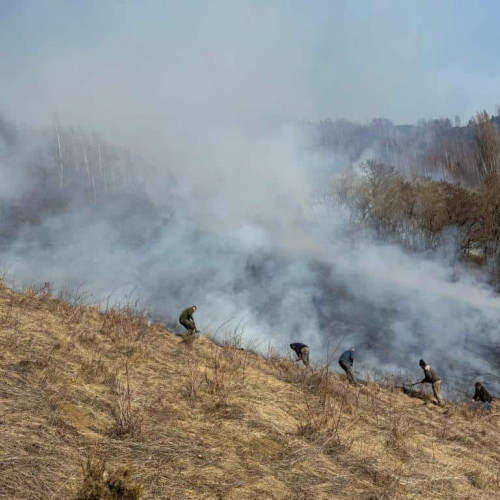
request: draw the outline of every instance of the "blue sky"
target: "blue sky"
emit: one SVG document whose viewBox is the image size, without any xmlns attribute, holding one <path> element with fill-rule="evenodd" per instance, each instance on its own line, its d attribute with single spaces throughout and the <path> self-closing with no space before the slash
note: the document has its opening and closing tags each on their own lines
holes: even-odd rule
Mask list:
<svg viewBox="0 0 500 500">
<path fill-rule="evenodd" d="M 198 134 L 203 127 L 249 127 L 275 120 L 341 118 L 357 120 L 385 117 L 399 123 L 411 123 L 423 118 L 461 116 L 464 121 L 481 108 L 493 112 L 500 101 L 500 67 L 498 63 L 500 2 L 483 0 L 404 1 L 234 1 L 225 0 L 172 2 L 168 1 L 92 0 L 81 1 L 0 0 L 0 111 L 9 118 L 36 125 L 50 123 L 55 112 L 63 122 L 96 129 L 114 137 L 141 142 L 145 136 L 166 133 L 171 135 Z"/>
</svg>

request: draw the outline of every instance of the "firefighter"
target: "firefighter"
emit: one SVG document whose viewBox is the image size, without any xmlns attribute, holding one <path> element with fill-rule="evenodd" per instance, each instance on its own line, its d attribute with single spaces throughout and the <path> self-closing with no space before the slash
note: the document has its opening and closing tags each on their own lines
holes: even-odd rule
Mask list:
<svg viewBox="0 0 500 500">
<path fill-rule="evenodd" d="M 188 334 L 193 334 L 198 332 L 193 316 L 197 309 L 197 307 L 193 305 L 182 312 L 179 318 L 180 324 L 186 329 Z"/>
<path fill-rule="evenodd" d="M 357 383 L 354 375 L 352 369 L 354 361 L 354 352 L 355 348 L 351 346 L 351 348 L 347 350 L 342 353 L 339 359 L 339 364 L 346 373 L 347 378 L 350 384 L 354 385 Z"/>
<path fill-rule="evenodd" d="M 475 406 L 476 409 L 480 409 L 485 412 L 491 412 L 492 408 L 492 404 L 493 398 L 489 391 L 479 382 L 475 382 L 475 393 L 471 401 L 476 403 L 480 407 Z"/>
<path fill-rule="evenodd" d="M 441 379 L 433 369 L 422 359 L 419 362 L 420 367 L 423 369 L 425 377 L 421 381 L 411 385 L 413 386 L 424 383 L 428 383 L 432 385 L 433 392 L 439 406 L 443 406 L 443 402 L 441 394 Z"/>
<path fill-rule="evenodd" d="M 302 343 L 291 343 L 290 346 L 291 349 L 294 350 L 297 355 L 298 359 L 295 362 L 302 361 L 305 366 L 308 367 L 309 365 L 309 347 L 306 345 Z"/>
</svg>

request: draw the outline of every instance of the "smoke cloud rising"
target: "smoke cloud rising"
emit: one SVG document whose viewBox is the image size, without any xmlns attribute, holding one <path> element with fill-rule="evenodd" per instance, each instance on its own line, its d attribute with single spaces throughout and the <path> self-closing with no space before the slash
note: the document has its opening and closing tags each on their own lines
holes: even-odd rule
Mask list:
<svg viewBox="0 0 500 500">
<path fill-rule="evenodd" d="M 177 314 L 190 303 L 198 305 L 197 322 L 204 331 L 240 329 L 246 337 L 269 341 L 283 353 L 291 340 L 309 343 L 315 360 L 325 359 L 328 346 L 336 352 L 355 344 L 364 370 L 393 371 L 413 367 L 422 356 L 446 374 L 449 386 L 478 377 L 496 383 L 494 348 L 498 338 L 498 300 L 488 288 L 466 273 L 456 282 L 451 256 L 414 257 L 397 247 L 377 243 L 369 234 L 352 232 L 347 215 L 323 195 L 340 164 L 314 150 L 302 128 L 292 125 L 261 137 L 234 135 L 227 145 L 213 141 L 201 150 L 212 152 L 198 161 L 207 168 L 200 175 L 174 179 L 162 170 L 148 172 L 148 182 L 140 187 L 126 185 L 118 192 L 92 204 L 72 200 L 54 213 L 47 213 L 34 223 L 22 223 L 2 251 L 2 263 L 10 268 L 10 274 L 23 283 L 50 281 L 57 288 L 84 287 L 97 299 L 119 302 L 131 293 L 147 301 L 154 317 L 176 328 Z M 11 148 L 7 165 L 17 157 Z"/>
<path fill-rule="evenodd" d="M 394 119 L 417 119 L 424 108 L 407 97 L 430 95 L 427 109 L 439 109 L 440 95 L 432 92 L 437 75 L 428 73 L 422 59 L 433 23 L 418 31 L 420 11 L 414 6 L 402 12 L 395 9 L 389 18 L 340 1 L 334 9 L 320 3 L 310 10 L 297 2 L 243 3 L 237 9 L 227 2 L 189 3 L 183 8 L 162 2 L 145 9 L 129 2 L 76 4 L 62 3 L 54 17 L 37 3 L 21 2 L 9 8 L 10 34 L 31 30 L 35 48 L 13 48 L 4 64 L 5 96 L 0 105 L 8 117 L 40 128 L 3 124 L 0 150 L 2 187 L 0 192 L 4 205 L 2 264 L 19 283 L 50 281 L 57 288 L 82 286 L 98 300 L 120 300 L 132 291 L 149 303 L 153 316 L 172 325 L 183 308 L 196 303 L 198 324 L 204 331 L 240 327 L 246 336 L 272 342 L 282 353 L 293 340 L 310 344 L 313 359 L 324 359 L 327 347 L 338 350 L 356 345 L 362 368 L 390 371 L 415 368 L 421 356 L 446 377 L 445 386 L 482 380 L 496 385 L 499 303 L 491 291 L 468 273 L 454 281 L 451 255 L 415 258 L 395 246 L 381 245 L 368 234 L 352 233 L 347 215 L 323 197 L 336 173 L 346 167 L 345 157 L 319 151 L 301 120 L 322 118 L 322 113 L 359 119 L 388 113 Z M 100 132 L 120 146 L 113 149 L 103 139 L 61 126 L 62 147 L 56 141 L 60 122 L 77 124 Z M 17 217 L 14 208 L 39 199 L 42 190 L 46 194 L 29 217 Z M 344 44 L 348 26 L 357 29 L 360 44 Z M 482 106 L 468 101 L 457 112 L 471 112 Z M 49 17 L 46 28 L 35 23 L 36 14 Z M 12 71 L 19 58 L 25 62 L 14 80 Z M 381 2 L 382 13 L 389 11 L 388 3 Z"/>
</svg>

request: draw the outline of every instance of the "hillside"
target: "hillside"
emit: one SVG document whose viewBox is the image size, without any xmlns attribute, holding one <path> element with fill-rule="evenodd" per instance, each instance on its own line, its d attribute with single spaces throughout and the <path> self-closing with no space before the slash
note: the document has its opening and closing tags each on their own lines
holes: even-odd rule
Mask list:
<svg viewBox="0 0 500 500">
<path fill-rule="evenodd" d="M 491 499 L 500 496 L 500 437 L 497 407 L 492 416 L 479 416 L 464 407 L 450 404 L 444 409 L 408 397 L 398 390 L 373 384 L 363 387 L 350 387 L 342 376 L 316 368 L 309 371 L 270 352 L 265 358 L 241 348 L 238 335 L 230 335 L 221 348 L 204 336 L 189 344 L 157 324 L 149 325 L 144 313 L 125 308 L 102 313 L 73 296 L 73 306 L 51 295 L 48 285 L 19 294 L 1 286 L 0 301 L 0 499 L 72 499 L 76 498 L 213 499 L 237 500 L 252 499 Z"/>
</svg>

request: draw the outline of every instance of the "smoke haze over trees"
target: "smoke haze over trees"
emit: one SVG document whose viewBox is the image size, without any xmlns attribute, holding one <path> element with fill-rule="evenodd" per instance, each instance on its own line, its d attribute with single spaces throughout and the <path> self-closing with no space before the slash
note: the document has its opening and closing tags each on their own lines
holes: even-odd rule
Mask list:
<svg viewBox="0 0 500 500">
<path fill-rule="evenodd" d="M 98 300 L 120 301 L 132 293 L 150 304 L 153 316 L 174 325 L 182 308 L 197 304 L 197 324 L 206 331 L 238 327 L 285 350 L 292 340 L 310 344 L 312 361 L 324 357 L 328 344 L 337 351 L 355 343 L 364 368 L 412 369 L 422 356 L 446 377 L 446 383 L 498 382 L 498 197 L 499 141 L 495 117 L 473 112 L 496 105 L 500 80 L 497 70 L 497 16 L 473 5 L 448 2 L 246 2 L 103 2 L 43 2 L 22 0 L 0 4 L 0 112 L 6 117 L 0 121 L 1 264 L 17 283 L 50 281 L 56 289 L 83 287 Z"/>
<path fill-rule="evenodd" d="M 328 344 L 336 350 L 355 343 L 366 368 L 406 369 L 421 357 L 435 360 L 453 387 L 459 383 L 458 370 L 466 372 L 469 382 L 480 376 L 495 385 L 498 354 L 498 301 L 493 290 L 498 278 L 497 197 L 495 166 L 496 129 L 488 128 L 484 139 L 482 115 L 465 130 L 446 127 L 459 137 L 469 134 L 469 147 L 483 163 L 466 164 L 474 171 L 451 182 L 423 176 L 434 168 L 433 157 L 421 143 L 411 144 L 407 134 L 392 137 L 394 167 L 383 163 L 386 137 L 378 133 L 369 142 L 351 131 L 373 127 L 344 122 L 335 126 L 345 131 L 325 147 L 324 124 L 287 126 L 261 138 L 238 138 L 238 149 L 217 151 L 219 178 L 212 192 L 202 188 L 201 179 L 184 179 L 151 165 L 129 151 L 109 144 L 97 135 L 55 124 L 51 129 L 34 130 L 2 120 L 1 135 L 2 173 L 5 178 L 2 209 L 2 262 L 16 281 L 50 281 L 58 289 L 82 287 L 100 300 L 120 301 L 132 292 L 150 304 L 153 316 L 174 326 L 181 308 L 195 302 L 199 307 L 199 323 L 206 331 L 240 327 L 248 338 L 255 336 L 284 349 L 290 339 L 307 341 L 317 359 L 325 355 Z M 428 138 L 432 150 L 441 149 L 434 121 L 419 125 L 419 134 Z M 420 148 L 420 172 L 405 165 L 406 148 Z M 232 164 L 241 151 L 253 153 L 244 171 L 232 172 Z M 455 173 L 442 164 L 440 172 L 452 180 Z M 363 160 L 371 152 L 375 159 Z"/>
</svg>

